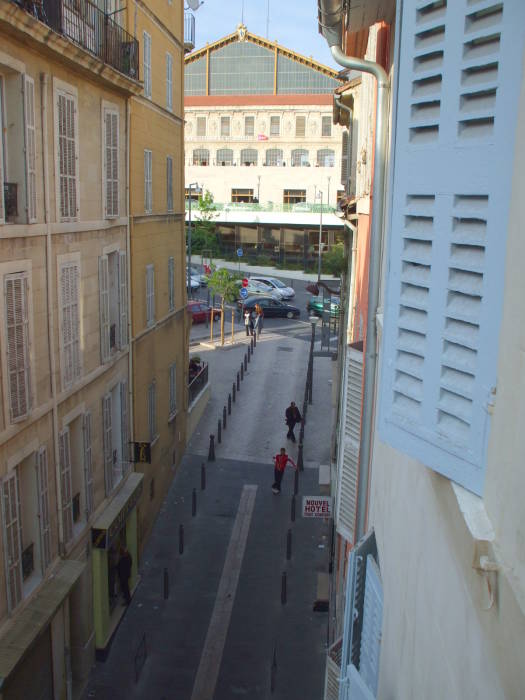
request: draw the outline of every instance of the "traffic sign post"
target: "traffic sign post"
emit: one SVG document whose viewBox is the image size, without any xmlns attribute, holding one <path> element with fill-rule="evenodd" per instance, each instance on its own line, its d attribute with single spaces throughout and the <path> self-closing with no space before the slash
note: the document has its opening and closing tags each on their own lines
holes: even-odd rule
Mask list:
<svg viewBox="0 0 525 700">
<path fill-rule="evenodd" d="M 238 257 L 238 269 L 240 275 L 240 259 L 243 255 L 243 251 L 242 247 L 239 247 L 236 252 Z"/>
</svg>

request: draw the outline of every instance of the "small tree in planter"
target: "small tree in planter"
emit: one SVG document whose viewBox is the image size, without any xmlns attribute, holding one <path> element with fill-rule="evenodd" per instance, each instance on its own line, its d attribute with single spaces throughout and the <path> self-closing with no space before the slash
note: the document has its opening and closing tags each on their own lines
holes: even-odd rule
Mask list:
<svg viewBox="0 0 525 700">
<path fill-rule="evenodd" d="M 220 323 L 221 345 L 224 345 L 224 308 L 226 302 L 234 302 L 237 298 L 239 291 L 238 285 L 236 284 L 237 276 L 225 268 L 221 268 L 212 272 L 208 282 L 208 288 L 215 294 L 219 295 L 221 302 L 221 319 Z"/>
</svg>

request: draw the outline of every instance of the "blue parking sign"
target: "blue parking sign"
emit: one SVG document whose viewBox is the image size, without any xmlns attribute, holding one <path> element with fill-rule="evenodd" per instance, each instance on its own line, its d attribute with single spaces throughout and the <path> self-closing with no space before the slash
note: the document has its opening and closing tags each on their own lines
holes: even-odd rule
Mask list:
<svg viewBox="0 0 525 700">
<path fill-rule="evenodd" d="M 243 250 L 242 248 L 238 248 L 236 252 L 238 257 L 242 257 L 243 255 Z"/>
<path fill-rule="evenodd" d="M 245 299 L 248 295 L 248 293 L 247 289 L 243 287 L 243 288 L 240 289 L 240 294 L 241 298 Z"/>
</svg>

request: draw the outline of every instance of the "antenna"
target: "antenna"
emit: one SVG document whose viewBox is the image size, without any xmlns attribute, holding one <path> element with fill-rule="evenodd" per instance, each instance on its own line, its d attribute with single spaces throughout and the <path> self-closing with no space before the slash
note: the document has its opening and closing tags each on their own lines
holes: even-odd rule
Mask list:
<svg viewBox="0 0 525 700">
<path fill-rule="evenodd" d="M 241 24 L 245 25 L 244 24 L 244 0 L 242 0 L 241 13 Z"/>
<path fill-rule="evenodd" d="M 269 27 L 270 7 L 270 0 L 267 0 L 267 12 L 266 31 L 266 38 L 269 39 Z"/>
<path fill-rule="evenodd" d="M 204 4 L 199 0 L 186 0 L 188 6 L 192 11 L 196 11 L 200 6 L 202 4 Z"/>
</svg>

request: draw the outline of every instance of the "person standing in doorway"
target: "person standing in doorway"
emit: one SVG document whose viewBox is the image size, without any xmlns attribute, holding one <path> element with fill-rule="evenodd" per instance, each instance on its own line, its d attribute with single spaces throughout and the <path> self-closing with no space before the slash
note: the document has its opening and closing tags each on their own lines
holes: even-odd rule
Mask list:
<svg viewBox="0 0 525 700">
<path fill-rule="evenodd" d="M 287 438 L 292 440 L 294 443 L 296 440 L 294 432 L 294 428 L 297 423 L 301 421 L 302 417 L 294 401 L 292 401 L 290 405 L 285 412 L 285 421 L 288 428 Z"/>
<path fill-rule="evenodd" d="M 272 486 L 272 490 L 274 494 L 279 494 L 281 489 L 281 484 L 285 469 L 288 462 L 297 470 L 297 466 L 295 463 L 286 453 L 286 449 L 282 447 L 279 454 L 274 456 L 274 482 Z"/>
<path fill-rule="evenodd" d="M 121 546 L 120 551 L 120 556 L 117 567 L 121 591 L 124 598 L 124 604 L 128 606 L 131 600 L 129 586 L 129 579 L 131 575 L 132 563 L 132 557 L 126 547 Z"/>
</svg>

